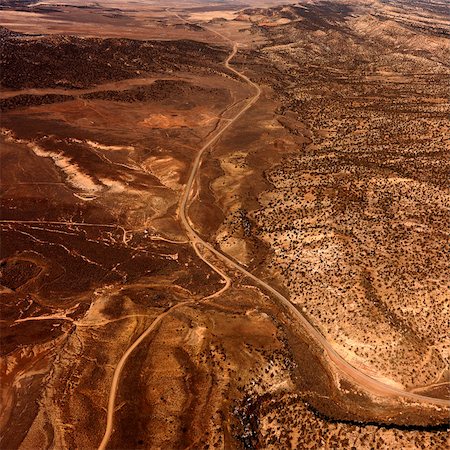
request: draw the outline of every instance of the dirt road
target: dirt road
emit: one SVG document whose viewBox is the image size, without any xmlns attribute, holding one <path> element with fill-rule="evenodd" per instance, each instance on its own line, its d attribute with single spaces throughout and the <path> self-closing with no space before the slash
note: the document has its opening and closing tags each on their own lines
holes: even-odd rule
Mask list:
<svg viewBox="0 0 450 450">
<path fill-rule="evenodd" d="M 450 400 L 438 399 L 402 390 L 383 383 L 367 375 L 354 367 L 335 351 L 318 329 L 284 296 L 268 284 L 251 273 L 200 237 L 191 225 L 187 213 L 190 198 L 194 183 L 196 179 L 204 153 L 213 146 L 228 129 L 248 110 L 258 101 L 262 91 L 260 86 L 250 80 L 247 76 L 230 66 L 231 61 L 238 51 L 238 43 L 232 43 L 232 50 L 224 63 L 225 67 L 251 86 L 254 90 L 254 95 L 248 99 L 243 108 L 232 118 L 227 121 L 203 146 L 199 151 L 193 163 L 189 177 L 179 205 L 179 217 L 186 231 L 188 238 L 197 254 L 204 262 L 225 279 L 225 286 L 213 296 L 218 295 L 228 288 L 231 282 L 230 278 L 218 267 L 210 261 L 199 251 L 198 247 L 202 246 L 230 267 L 242 273 L 274 298 L 297 319 L 310 335 L 326 352 L 330 360 L 341 374 L 351 379 L 357 386 L 377 396 L 399 397 L 440 407 L 450 407 Z M 193 302 L 183 302 L 173 307 L 158 317 L 150 326 L 127 350 L 120 360 L 115 370 L 109 396 L 106 429 L 99 450 L 105 450 L 113 431 L 113 427 L 116 395 L 122 371 L 129 356 L 146 337 L 159 325 L 164 318 L 176 308 Z M 208 29 L 228 42 L 232 42 L 227 38 L 214 30 Z"/>
<path fill-rule="evenodd" d="M 252 87 L 255 91 L 254 96 L 250 98 L 246 105 L 236 116 L 217 132 L 200 150 L 194 162 L 180 205 L 179 214 L 188 236 L 193 245 L 200 243 L 228 266 L 239 271 L 277 299 L 282 305 L 300 321 L 302 325 L 316 341 L 320 345 L 325 349 L 329 358 L 343 374 L 349 377 L 358 385 L 376 395 L 387 396 L 399 396 L 412 400 L 429 403 L 437 406 L 450 407 L 450 401 L 442 399 L 437 399 L 406 391 L 390 386 L 367 375 L 353 366 L 335 351 L 322 334 L 288 299 L 268 284 L 248 271 L 242 266 L 225 255 L 203 240 L 192 227 L 187 216 L 188 202 L 194 182 L 198 173 L 202 157 L 205 151 L 218 141 L 222 134 L 238 120 L 259 98 L 261 94 L 261 88 L 242 73 L 232 68 L 229 64 L 237 52 L 237 44 L 233 42 L 233 50 L 225 62 L 225 66 Z M 203 256 L 199 255 L 204 261 L 214 268 Z M 225 40 L 230 41 L 226 37 L 221 35 Z M 218 35 L 216 31 L 208 29 Z"/>
</svg>

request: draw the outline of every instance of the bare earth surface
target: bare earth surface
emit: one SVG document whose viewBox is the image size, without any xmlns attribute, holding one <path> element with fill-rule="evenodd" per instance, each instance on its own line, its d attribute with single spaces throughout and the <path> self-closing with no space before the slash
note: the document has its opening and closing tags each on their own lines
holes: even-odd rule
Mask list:
<svg viewBox="0 0 450 450">
<path fill-rule="evenodd" d="M 275 1 L 119 2 L 1 1 L 1 124 L 0 389 L 0 448 L 5 449 L 257 449 L 316 448 L 395 449 L 448 448 L 449 390 L 450 226 L 448 91 L 450 70 L 449 9 L 444 0 L 307 1 L 289 5 Z"/>
</svg>

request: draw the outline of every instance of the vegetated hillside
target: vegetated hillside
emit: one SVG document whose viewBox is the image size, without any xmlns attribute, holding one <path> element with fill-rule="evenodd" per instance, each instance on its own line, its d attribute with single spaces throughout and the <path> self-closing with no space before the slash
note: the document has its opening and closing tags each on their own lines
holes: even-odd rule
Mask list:
<svg viewBox="0 0 450 450">
<path fill-rule="evenodd" d="M 75 97 L 68 95 L 50 94 L 40 95 L 36 95 L 22 94 L 0 100 L 0 111 L 4 112 L 21 108 L 26 108 L 32 106 L 39 106 L 48 104 L 74 100 Z"/>
<path fill-rule="evenodd" d="M 222 92 L 220 89 L 209 89 L 194 85 L 184 81 L 172 80 L 156 80 L 153 84 L 145 86 L 139 86 L 129 89 L 121 91 L 113 90 L 108 90 L 90 93 L 80 96 L 86 99 L 92 99 L 105 100 L 130 103 L 135 102 L 161 101 L 170 97 L 177 96 L 197 95 L 201 93 L 211 95 L 216 95 Z"/>
<path fill-rule="evenodd" d="M 1 86 L 10 89 L 53 87 L 78 88 L 88 87 L 98 83 L 142 76 L 143 72 L 169 73 L 178 70 L 194 70 L 203 69 L 214 71 L 224 58 L 224 50 L 202 43 L 190 41 L 139 41 L 123 39 L 100 39 L 92 38 L 86 39 L 75 37 L 62 36 L 31 39 L 19 39 L 6 35 L 0 37 L 1 49 Z"/>
<path fill-rule="evenodd" d="M 450 73 L 449 19 L 441 13 L 442 2 L 423 2 L 371 4 L 349 0 L 345 2 L 322 2 L 260 10 L 244 11 L 271 43 L 258 51 L 276 75 L 262 79 L 271 82 L 280 103 L 280 120 L 293 134 L 304 137 L 302 144 L 276 167 L 266 171 L 264 175 L 274 188 L 259 197 L 261 208 L 249 215 L 265 244 L 273 248 L 274 259 L 269 268 L 282 276 L 293 301 L 302 307 L 340 351 L 347 352 L 375 373 L 407 387 L 443 384 L 446 379 L 448 322 L 443 312 L 448 306 L 447 244 L 449 163 L 446 150 L 448 146 L 448 81 Z"/>
<path fill-rule="evenodd" d="M 10 9 L 19 10 L 23 8 L 27 8 L 27 7 L 36 3 L 40 0 L 0 0 L 0 10 L 3 9 Z"/>
</svg>

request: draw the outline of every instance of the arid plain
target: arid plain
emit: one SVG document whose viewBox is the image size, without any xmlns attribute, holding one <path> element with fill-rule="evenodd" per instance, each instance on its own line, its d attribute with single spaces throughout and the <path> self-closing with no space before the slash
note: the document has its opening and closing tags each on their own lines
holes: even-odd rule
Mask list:
<svg viewBox="0 0 450 450">
<path fill-rule="evenodd" d="M 309 449 L 448 449 L 450 264 L 449 122 L 450 22 L 446 0 L 305 1 L 290 5 L 280 1 L 118 1 L 80 2 L 1 0 L 1 196 L 1 379 L 0 448 L 5 449 Z"/>
</svg>

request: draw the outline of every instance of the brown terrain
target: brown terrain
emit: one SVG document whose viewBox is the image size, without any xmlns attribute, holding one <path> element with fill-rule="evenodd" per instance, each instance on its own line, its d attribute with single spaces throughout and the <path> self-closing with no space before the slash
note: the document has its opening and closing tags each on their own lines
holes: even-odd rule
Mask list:
<svg viewBox="0 0 450 450">
<path fill-rule="evenodd" d="M 117 1 L 81 2 L 0 0 L 1 84 L 0 352 L 0 449 L 72 449 L 446 449 L 449 445 L 450 184 L 449 133 L 450 17 L 446 0 L 307 0 L 294 4 L 278 1 Z"/>
</svg>

